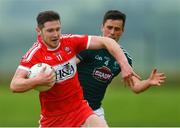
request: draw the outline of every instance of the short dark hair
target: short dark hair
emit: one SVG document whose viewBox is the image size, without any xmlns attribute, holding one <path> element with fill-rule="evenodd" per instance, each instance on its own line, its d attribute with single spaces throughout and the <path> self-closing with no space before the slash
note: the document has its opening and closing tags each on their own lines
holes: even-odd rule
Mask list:
<svg viewBox="0 0 180 128">
<path fill-rule="evenodd" d="M 110 10 L 106 12 L 103 19 L 103 26 L 108 19 L 117 20 L 122 20 L 123 22 L 123 28 L 125 26 L 126 16 L 125 14 L 117 10 Z"/>
<path fill-rule="evenodd" d="M 60 17 L 58 13 L 53 11 L 42 11 L 44 12 L 40 12 L 37 17 L 37 19 L 36 17 L 38 27 L 41 29 L 44 27 L 44 23 L 48 21 L 50 21 L 59 20 L 60 22 Z"/>
</svg>

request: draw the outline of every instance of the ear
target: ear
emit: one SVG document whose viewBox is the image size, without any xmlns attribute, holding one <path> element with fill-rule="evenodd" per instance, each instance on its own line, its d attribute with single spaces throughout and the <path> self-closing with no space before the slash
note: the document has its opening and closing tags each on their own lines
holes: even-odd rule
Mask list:
<svg viewBox="0 0 180 128">
<path fill-rule="evenodd" d="M 41 33 L 41 31 L 39 27 L 36 27 L 36 30 L 39 36 Z"/>
</svg>

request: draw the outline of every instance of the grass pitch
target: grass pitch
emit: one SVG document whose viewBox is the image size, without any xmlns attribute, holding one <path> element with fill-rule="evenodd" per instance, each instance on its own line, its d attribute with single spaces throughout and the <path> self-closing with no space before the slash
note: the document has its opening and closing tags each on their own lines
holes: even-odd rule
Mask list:
<svg viewBox="0 0 180 128">
<path fill-rule="evenodd" d="M 158 88 L 157 87 L 151 88 L 147 91 L 140 94 L 135 94 L 126 87 L 126 88 L 121 85 L 117 85 L 117 83 L 112 83 L 108 89 L 105 98 L 103 102 L 103 106 L 105 110 L 105 115 L 108 122 L 109 126 L 121 126 L 126 127 L 126 126 L 130 127 L 134 126 L 139 127 L 141 126 L 146 127 L 150 126 L 154 127 L 156 126 L 158 127 L 163 126 L 161 127 L 169 126 L 167 127 L 176 126 L 180 126 L 180 86 L 179 88 L 173 83 L 165 83 L 162 87 Z M 23 126 L 33 126 L 38 127 L 38 124 L 40 109 L 38 94 L 38 92 L 34 90 L 24 93 L 16 94 L 18 93 L 12 93 L 9 89 L 9 85 L 8 84 L 4 85 L 0 85 L 0 127 L 10 126 L 14 126 L 18 127 Z"/>
</svg>

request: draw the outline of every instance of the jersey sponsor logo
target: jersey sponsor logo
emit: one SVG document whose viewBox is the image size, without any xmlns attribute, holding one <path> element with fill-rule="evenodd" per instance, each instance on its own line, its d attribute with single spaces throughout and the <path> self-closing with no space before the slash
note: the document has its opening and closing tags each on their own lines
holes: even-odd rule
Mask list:
<svg viewBox="0 0 180 128">
<path fill-rule="evenodd" d="M 56 73 L 56 81 L 58 82 L 62 82 L 73 77 L 75 74 L 77 70 L 76 63 L 76 59 L 74 56 L 72 59 L 62 64 L 57 65 L 53 67 L 55 69 Z"/>
<path fill-rule="evenodd" d="M 104 66 L 103 67 L 97 68 L 93 71 L 93 74 L 92 74 L 95 79 L 97 80 L 105 83 L 109 81 L 109 79 L 110 81 L 113 75 L 110 69 Z"/>
</svg>

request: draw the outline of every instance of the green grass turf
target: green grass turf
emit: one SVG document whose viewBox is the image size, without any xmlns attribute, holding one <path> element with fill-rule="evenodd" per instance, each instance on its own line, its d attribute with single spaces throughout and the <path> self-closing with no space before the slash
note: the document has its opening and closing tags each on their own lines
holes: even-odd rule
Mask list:
<svg viewBox="0 0 180 128">
<path fill-rule="evenodd" d="M 106 94 L 103 104 L 105 111 L 105 115 L 109 125 L 112 126 L 128 126 L 128 127 L 132 126 L 141 127 L 139 126 L 148 127 L 165 127 L 180 126 L 180 101 L 179 103 L 180 97 L 180 88 L 166 88 L 160 87 L 162 88 L 152 88 L 147 91 L 140 94 L 135 94 L 130 91 L 128 91 L 128 88 L 124 89 L 114 88 L 110 88 Z"/>
<path fill-rule="evenodd" d="M 176 88 L 175 86 L 170 84 L 166 84 L 159 88 L 151 88 L 147 91 L 143 93 L 139 94 L 135 94 L 127 88 L 122 87 L 118 87 L 122 85 L 113 85 L 114 83 L 108 88 L 103 104 L 105 111 L 106 118 L 110 126 L 142 126 L 180 126 L 180 88 Z M 38 126 L 39 114 L 40 107 L 39 105 L 38 92 L 33 90 L 28 92 L 19 94 L 10 92 L 9 85 L 0 85 L 0 126 Z"/>
</svg>

